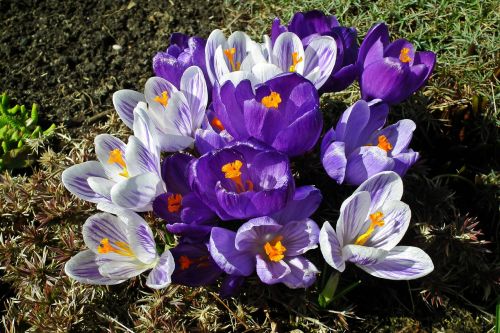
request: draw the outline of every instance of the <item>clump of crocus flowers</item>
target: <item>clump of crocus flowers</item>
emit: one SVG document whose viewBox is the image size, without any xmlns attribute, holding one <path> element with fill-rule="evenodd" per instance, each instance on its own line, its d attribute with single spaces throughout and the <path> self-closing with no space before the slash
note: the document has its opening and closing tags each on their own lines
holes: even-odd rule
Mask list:
<svg viewBox="0 0 500 333">
<path fill-rule="evenodd" d="M 311 260 L 309 251 L 319 247 L 325 262 L 341 273 L 349 261 L 375 277 L 399 280 L 419 278 L 433 271 L 432 259 L 420 248 L 398 245 L 412 221 L 410 207 L 401 201 L 404 186 L 401 178 L 419 158 L 418 153 L 409 148 L 416 124 L 408 118 L 387 126 L 390 105 L 403 101 L 423 85 L 434 69 L 435 53 L 416 51 L 412 44 L 403 39 L 390 42 L 387 27 L 382 23 L 374 25 L 358 48 L 355 28 L 341 26 L 335 17 L 316 11 L 296 13 L 287 26 L 276 19 L 262 42 L 253 41 L 243 32 L 235 32 L 227 38 L 220 29 L 213 31 L 207 40 L 175 33 L 167 50 L 154 56 L 153 67 L 156 76 L 147 80 L 144 93 L 122 89 L 114 94 L 113 102 L 119 116 L 133 132 L 126 143 L 106 133 L 95 138 L 96 161 L 88 161 L 63 171 L 62 180 L 68 190 L 81 199 L 95 203 L 102 212 L 89 217 L 83 227 L 83 236 L 87 249 L 71 258 L 65 267 L 67 275 L 82 283 L 110 285 L 120 283 L 149 270 L 146 286 L 161 289 L 172 283 L 193 286 L 211 285 L 221 281 L 220 294 L 226 297 L 233 295 L 248 277 L 255 274 L 265 284 L 283 283 L 290 288 L 307 288 L 314 285 L 319 273 L 318 258 Z M 319 146 L 321 164 L 334 183 L 360 186 L 341 204 L 338 222 L 311 219 L 324 199 L 315 185 L 297 186 L 290 159 L 307 154 Z M 359 80 L 362 98 L 346 110 L 318 144 L 324 127 L 320 104 L 320 94 L 344 90 L 355 80 Z M 164 228 L 152 229 L 146 218 L 147 211 L 164 221 Z M 154 240 L 158 233 L 165 233 L 168 244 L 159 244 Z"/>
</svg>

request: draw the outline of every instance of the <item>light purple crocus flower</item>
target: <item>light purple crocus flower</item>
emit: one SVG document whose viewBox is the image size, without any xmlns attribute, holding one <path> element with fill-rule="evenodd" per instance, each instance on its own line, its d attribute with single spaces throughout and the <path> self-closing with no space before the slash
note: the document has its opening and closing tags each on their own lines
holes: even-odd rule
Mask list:
<svg viewBox="0 0 500 333">
<path fill-rule="evenodd" d="M 422 87 L 431 74 L 436 62 L 436 54 L 429 51 L 425 51 L 417 52 L 412 44 L 404 39 L 399 39 L 391 43 L 387 26 L 383 22 L 373 26 L 367 34 L 360 47 L 358 57 L 358 65 L 361 73 L 360 82 L 360 86 L 363 100 L 380 99 L 389 104 L 395 104 L 399 103 L 407 98 L 421 87 Z"/>
<path fill-rule="evenodd" d="M 159 195 L 165 191 L 165 186 L 161 178 L 160 165 L 160 151 L 155 128 L 144 110 L 137 109 L 135 113 L 134 130 L 137 136 L 129 136 L 128 145 L 112 135 L 104 134 L 95 137 L 95 150 L 98 161 L 89 161 L 69 167 L 62 174 L 62 181 L 65 187 L 78 198 L 98 204 L 98 209 L 114 213 L 118 212 L 123 209 L 128 209 L 139 212 L 152 210 L 152 201 Z"/>
<path fill-rule="evenodd" d="M 189 175 L 191 188 L 202 200 L 210 208 L 223 220 L 246 219 L 275 213 L 282 209 L 293 196 L 295 186 L 287 156 L 267 146 L 250 140 L 249 142 L 235 142 L 223 148 L 207 153 L 190 164 L 190 171 Z"/>
<path fill-rule="evenodd" d="M 335 128 L 330 129 L 324 136 L 321 147 L 321 158 L 323 166 L 330 177 L 340 184 L 344 183 L 358 185 L 373 175 L 383 171 L 393 171 L 403 176 L 410 167 L 418 160 L 419 154 L 408 147 L 411 141 L 416 125 L 412 120 L 404 119 L 392 125 L 382 128 L 386 120 L 388 110 L 388 106 L 376 100 L 369 103 L 360 99 L 343 113 Z"/>
<path fill-rule="evenodd" d="M 160 77 L 152 77 L 146 82 L 144 94 L 131 90 L 120 90 L 113 94 L 113 102 L 118 115 L 128 127 L 133 128 L 133 111 L 136 107 L 145 110 L 158 131 L 158 138 L 162 151 L 173 152 L 193 146 L 195 131 L 200 128 L 204 120 L 208 101 L 208 92 L 203 72 L 199 67 L 191 66 L 184 71 L 180 80 L 180 89 L 170 82 Z"/>
<path fill-rule="evenodd" d="M 400 201 L 403 193 L 403 185 L 400 177 L 396 173 L 390 171 L 380 173 L 370 178 L 360 185 L 356 191 L 343 202 L 335 231 L 329 222 L 325 222 L 321 230 L 319 240 L 322 253 L 327 263 L 340 272 L 344 271 L 346 262 L 351 262 L 368 273 L 376 277 L 394 280 L 407 280 L 419 278 L 430 273 L 434 268 L 431 258 L 422 250 L 416 247 L 406 246 L 395 246 L 400 242 L 408 228 L 411 217 L 411 212 L 408 205 Z"/>
<path fill-rule="evenodd" d="M 153 59 L 153 68 L 155 75 L 161 77 L 174 85 L 177 89 L 181 89 L 181 78 L 186 69 L 192 66 L 197 66 L 202 70 L 206 80 L 208 83 L 208 90 L 211 91 L 211 84 L 207 73 L 205 59 L 205 50 L 206 40 L 203 38 L 195 36 L 191 37 L 181 33 L 176 32 L 171 35 L 170 40 L 170 45 L 165 52 L 158 52 Z"/>
<path fill-rule="evenodd" d="M 290 222 L 283 226 L 270 217 L 265 216 L 253 219 L 245 223 L 235 232 L 222 228 L 216 227 L 212 229 L 209 248 L 212 257 L 222 270 L 231 275 L 244 276 L 249 276 L 256 270 L 257 274 L 263 283 L 270 284 L 283 283 L 290 288 L 307 288 L 314 283 L 318 270 L 310 261 L 303 257 L 304 253 L 317 247 L 319 230 L 315 222 L 309 219 Z"/>
<path fill-rule="evenodd" d="M 213 95 L 213 105 L 215 114 L 221 125 L 235 140 L 243 141 L 254 138 L 271 146 L 279 151 L 291 156 L 298 156 L 313 148 L 320 136 L 323 123 L 322 115 L 319 109 L 319 99 L 316 88 L 305 78 L 295 73 L 286 73 L 277 76 L 256 87 L 255 93 L 250 80 L 243 80 L 236 86 L 230 81 L 225 82 L 222 86 L 216 83 Z"/>
<path fill-rule="evenodd" d="M 108 213 L 100 213 L 89 217 L 83 226 L 83 238 L 88 249 L 81 252 L 69 260 L 65 266 L 65 271 L 68 276 L 82 283 L 108 285 L 117 284 L 138 275 L 147 270 L 152 269 L 147 278 L 146 285 L 151 288 L 156 289 L 164 288 L 170 284 L 175 265 L 174 258 L 168 249 L 160 256 L 158 255 L 152 231 L 145 221 L 138 215 L 128 211 L 124 216 L 117 217 Z"/>
<path fill-rule="evenodd" d="M 322 12 L 317 10 L 295 13 L 288 25 L 282 25 L 279 18 L 274 19 L 271 30 L 271 41 L 274 44 L 279 35 L 285 32 L 293 32 L 300 38 L 304 47 L 307 47 L 312 40 L 319 36 L 329 36 L 334 38 L 337 44 L 337 53 L 335 65 L 330 76 L 321 88 L 320 92 L 331 92 L 344 90 L 357 78 L 358 72 L 358 67 L 356 63 L 358 52 L 358 45 L 356 40 L 357 34 L 356 29 L 341 26 L 334 15 L 326 15 Z"/>
</svg>

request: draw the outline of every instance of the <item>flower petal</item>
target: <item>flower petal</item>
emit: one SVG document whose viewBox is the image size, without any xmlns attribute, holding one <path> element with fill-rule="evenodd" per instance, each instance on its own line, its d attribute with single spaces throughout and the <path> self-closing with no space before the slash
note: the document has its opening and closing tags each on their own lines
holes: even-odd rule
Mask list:
<svg viewBox="0 0 500 333">
<path fill-rule="evenodd" d="M 340 215 L 336 227 L 336 232 L 339 238 L 341 246 L 354 243 L 364 228 L 368 217 L 370 205 L 370 194 L 367 192 L 354 192 L 354 194 L 347 198 L 342 204 L 340 210 Z"/>
<path fill-rule="evenodd" d="M 341 272 L 345 271 L 345 262 L 342 255 L 342 247 L 339 239 L 335 231 L 329 222 L 325 222 L 322 227 L 320 233 L 319 237 L 319 241 L 321 252 L 326 262 L 335 269 Z"/>
<path fill-rule="evenodd" d="M 169 250 L 165 250 L 165 251 L 161 256 L 158 263 L 149 274 L 146 281 L 147 286 L 153 289 L 161 289 L 167 287 L 171 282 L 171 277 L 173 272 L 175 268 L 175 264 L 173 256 Z"/>
<path fill-rule="evenodd" d="M 306 219 L 305 220 L 295 221 L 289 223 L 284 226 L 280 232 L 280 234 L 283 238 L 281 242 L 286 249 L 285 256 L 296 256 L 301 255 L 312 249 L 317 248 L 319 239 L 319 227 L 312 219 Z"/>
<path fill-rule="evenodd" d="M 147 105 L 144 103 L 140 103 L 134 111 L 134 122 L 133 127 L 134 135 L 137 139 L 141 141 L 145 148 L 148 150 L 152 157 L 155 165 L 159 165 L 160 157 L 160 151 L 159 134 L 153 121 L 150 117 L 147 111 Z"/>
<path fill-rule="evenodd" d="M 292 54 L 297 51 L 297 59 L 303 59 L 295 65 L 295 72 L 300 74 L 304 73 L 304 65 L 305 53 L 300 38 L 295 34 L 291 32 L 283 32 L 276 40 L 273 48 L 273 52 L 272 56 L 273 60 L 272 62 L 280 68 L 284 72 L 289 72 L 290 68 L 293 64 L 292 58 Z"/>
<path fill-rule="evenodd" d="M 190 109 L 193 115 L 193 127 L 198 128 L 200 127 L 204 117 L 208 101 L 208 91 L 203 72 L 200 68 L 196 66 L 190 67 L 183 73 L 180 84 L 180 88 L 187 100 Z"/>
<path fill-rule="evenodd" d="M 273 219 L 283 225 L 293 221 L 302 220 L 311 216 L 318 208 L 322 200 L 321 191 L 313 186 L 303 186 L 296 188 L 293 199 L 289 201 L 285 207 L 280 211 L 272 216 Z"/>
<path fill-rule="evenodd" d="M 235 248 L 239 251 L 243 251 L 256 252 L 260 250 L 258 247 L 265 243 L 267 239 L 280 232 L 282 226 L 269 217 L 265 216 L 252 219 L 242 225 L 237 231 L 235 239 Z"/>
<path fill-rule="evenodd" d="M 226 229 L 217 227 L 214 227 L 211 233 L 209 245 L 209 250 L 212 257 L 219 267 L 228 274 L 231 274 L 245 276 L 252 274 L 255 268 L 255 260 L 252 254 L 238 251 L 235 247 L 235 241 L 236 233 Z"/>
<path fill-rule="evenodd" d="M 322 36 L 313 39 L 306 48 L 305 55 L 304 76 L 309 79 L 308 74 L 313 72 L 314 69 L 319 67 L 319 72 L 317 77 L 312 81 L 317 89 L 321 88 L 330 76 L 335 65 L 337 54 L 337 44 L 334 38 L 327 36 Z"/>
<path fill-rule="evenodd" d="M 374 264 L 363 266 L 359 266 L 368 273 L 376 277 L 393 280 L 409 280 L 419 278 L 428 274 L 433 271 L 434 267 L 432 260 L 424 251 L 416 247 L 402 246 L 396 246 L 391 250 L 383 260 Z"/>
<path fill-rule="evenodd" d="M 207 67 L 207 71 L 210 80 L 213 85 L 217 79 L 215 72 L 215 67 L 214 63 L 215 53 L 218 47 L 225 44 L 227 47 L 227 42 L 223 32 L 219 29 L 214 29 L 211 33 L 208 38 L 205 48 L 205 58 Z"/>
<path fill-rule="evenodd" d="M 158 194 L 158 187 L 160 186 L 161 180 L 155 173 L 146 173 L 133 177 L 132 177 L 115 185 L 111 191 L 112 202 L 124 208 L 131 209 L 135 211 L 150 211 L 152 208 L 151 203 Z"/>
<path fill-rule="evenodd" d="M 99 134 L 94 138 L 95 152 L 97 157 L 100 162 L 106 173 L 107 177 L 116 182 L 123 180 L 124 176 L 119 175 L 123 172 L 123 167 L 117 163 L 109 162 L 110 153 L 114 150 L 118 149 L 122 157 L 125 157 L 126 145 L 119 139 L 111 135 L 107 134 Z M 126 163 L 126 158 L 124 162 Z"/>
<path fill-rule="evenodd" d="M 321 157 L 322 164 L 327 174 L 339 184 L 342 184 L 344 180 L 347 163 L 347 158 L 345 155 L 345 143 L 340 141 L 335 141 L 328 145 Z"/>
<path fill-rule="evenodd" d="M 399 175 L 391 171 L 385 171 L 387 172 L 382 172 L 375 175 L 365 181 L 358 187 L 354 193 L 365 191 L 369 192 L 371 199 L 370 212 L 374 212 L 381 209 L 385 202 L 388 202 L 401 199 L 403 192 L 403 184 Z"/>
<path fill-rule="evenodd" d="M 345 246 L 344 246 L 342 250 L 343 258 L 346 261 L 352 262 L 362 268 L 363 266 L 376 264 L 382 262 L 388 254 L 388 251 L 371 247 L 350 244 Z"/>
<path fill-rule="evenodd" d="M 145 98 L 148 105 L 151 109 L 157 112 L 161 112 L 165 110 L 165 106 L 160 103 L 161 102 L 155 101 L 156 97 L 161 97 L 165 91 L 170 99 L 174 93 L 178 92 L 178 89 L 171 83 L 164 79 L 160 77 L 151 77 L 146 81 L 145 88 Z"/>
<path fill-rule="evenodd" d="M 285 260 L 292 271 L 280 280 L 288 287 L 293 289 L 302 288 L 308 288 L 316 281 L 316 277 L 319 271 L 313 263 L 301 256 L 299 256 Z"/>
<path fill-rule="evenodd" d="M 139 102 L 145 102 L 145 96 L 141 93 L 133 90 L 123 89 L 125 90 L 120 90 L 114 93 L 112 98 L 113 100 L 113 104 L 120 118 L 124 122 L 126 126 L 132 129 L 134 120 L 134 116 L 133 112 L 135 108 Z"/>
<path fill-rule="evenodd" d="M 127 226 L 125 222 L 119 218 L 108 213 L 99 213 L 91 216 L 87 219 L 82 228 L 83 239 L 87 247 L 95 253 L 96 253 L 103 239 L 107 238 L 110 244 L 118 242 L 127 243 L 128 245 L 127 230 Z"/>
<path fill-rule="evenodd" d="M 365 245 L 382 249 L 389 251 L 401 241 L 409 226 L 411 218 L 411 212 L 408 205 L 400 201 L 390 201 L 383 205 L 381 211 L 383 214 L 384 225 L 375 229 L 368 240 Z"/>
<path fill-rule="evenodd" d="M 144 219 L 135 213 L 131 212 L 126 215 L 128 237 L 130 246 L 136 257 L 145 264 L 151 264 L 158 257 L 155 240 L 151 229 Z"/>
<path fill-rule="evenodd" d="M 92 188 L 88 182 L 88 179 L 94 177 L 102 179 L 107 179 L 107 176 L 101 164 L 97 161 L 89 161 L 72 166 L 62 172 L 62 181 L 67 190 L 79 198 L 90 202 L 97 203 L 110 200 L 98 193 Z"/>
<path fill-rule="evenodd" d="M 160 174 L 159 156 L 149 151 L 143 143 L 139 139 L 132 135 L 129 139 L 127 147 L 126 146 L 125 156 L 127 163 L 127 169 L 130 175 L 130 176 L 134 176 L 150 172 L 154 173 L 158 175 Z"/>
<path fill-rule="evenodd" d="M 273 78 L 282 73 L 283 73 L 283 70 L 279 67 L 273 64 L 267 63 L 256 64 L 251 70 L 251 71 L 255 77 L 258 83 L 262 83 L 267 81 Z"/>
<path fill-rule="evenodd" d="M 348 157 L 346 169 L 345 182 L 349 184 L 356 185 L 360 184 L 370 177 L 381 172 L 392 170 L 394 166 L 394 160 L 388 156 L 386 151 L 376 146 L 363 146 L 351 153 Z"/>
<path fill-rule="evenodd" d="M 112 285 L 122 283 L 124 280 L 111 279 L 100 274 L 98 267 L 96 263 L 96 257 L 95 253 L 90 250 L 86 250 L 79 253 L 73 257 L 66 263 L 64 268 L 66 275 L 75 280 L 81 283 L 91 284 L 106 285 Z"/>
<path fill-rule="evenodd" d="M 282 278 L 291 273 L 291 270 L 287 263 L 283 260 L 277 262 L 271 261 L 266 260 L 261 254 L 256 254 L 256 268 L 257 274 L 262 282 L 266 284 L 275 284 L 281 282 Z"/>
</svg>

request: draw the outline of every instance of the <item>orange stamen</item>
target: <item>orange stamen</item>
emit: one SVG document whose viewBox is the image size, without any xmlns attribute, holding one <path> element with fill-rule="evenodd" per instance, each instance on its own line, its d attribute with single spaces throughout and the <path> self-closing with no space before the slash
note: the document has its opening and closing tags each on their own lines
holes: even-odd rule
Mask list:
<svg viewBox="0 0 500 333">
<path fill-rule="evenodd" d="M 292 55 L 292 64 L 289 69 L 290 72 L 295 72 L 297 64 L 303 61 L 303 57 L 298 58 L 298 52 L 293 52 Z"/>
<path fill-rule="evenodd" d="M 167 91 L 163 91 L 161 95 L 162 96 L 156 96 L 153 100 L 161 104 L 165 107 L 168 105 L 169 96 Z"/>
<path fill-rule="evenodd" d="M 239 70 L 241 65 L 240 62 L 234 62 L 234 56 L 236 52 L 236 48 L 232 47 L 234 48 L 227 49 L 223 51 L 225 56 L 227 57 L 232 69 L 232 71 L 237 71 Z"/>
<path fill-rule="evenodd" d="M 180 256 L 179 259 L 180 269 L 183 270 L 189 269 L 189 268 L 193 262 L 193 261 L 189 259 L 189 257 L 182 255 L 184 256 Z"/>
<path fill-rule="evenodd" d="M 168 207 L 167 208 L 170 213 L 177 213 L 181 209 L 181 205 L 182 199 L 183 198 L 181 194 L 171 194 L 167 199 L 168 203 Z"/>
<path fill-rule="evenodd" d="M 203 256 L 196 258 L 190 258 L 187 256 L 184 255 L 180 256 L 178 261 L 180 266 L 180 269 L 183 270 L 189 269 L 191 265 L 196 264 L 197 267 L 208 267 L 209 265 L 208 260 L 209 256 Z"/>
<path fill-rule="evenodd" d="M 270 95 L 266 96 L 262 98 L 261 102 L 265 107 L 270 108 L 278 108 L 278 107 L 282 100 L 280 94 L 276 92 L 271 92 Z"/>
<path fill-rule="evenodd" d="M 388 152 L 393 149 L 393 147 L 385 135 L 380 135 L 378 138 L 378 143 L 377 147 L 386 151 L 387 152 Z"/>
<path fill-rule="evenodd" d="M 245 192 L 246 190 L 241 177 L 241 172 L 240 170 L 243 164 L 239 159 L 234 161 L 226 164 L 222 166 L 221 171 L 225 173 L 225 178 L 231 179 L 235 183 L 236 187 L 236 192 L 238 193 Z M 253 191 L 253 184 L 249 179 L 246 182 L 249 191 Z"/>
<path fill-rule="evenodd" d="M 370 225 L 366 232 L 359 236 L 356 240 L 355 245 L 364 245 L 367 241 L 376 228 L 374 227 L 381 227 L 385 224 L 383 220 L 381 219 L 385 216 L 379 211 L 369 215 L 371 221 Z"/>
<path fill-rule="evenodd" d="M 281 236 L 277 236 L 270 242 L 266 242 L 265 246 L 264 244 L 264 249 L 266 253 L 271 261 L 278 262 L 284 258 L 284 254 L 283 253 L 288 249 L 282 245 L 281 240 L 284 238 Z"/>
<path fill-rule="evenodd" d="M 119 175 L 120 175 L 127 178 L 129 177 L 129 174 L 127 169 L 126 164 L 123 158 L 122 153 L 119 149 L 115 149 L 111 151 L 109 155 L 108 162 L 110 164 L 116 163 L 121 166 L 123 170 Z"/>
<path fill-rule="evenodd" d="M 399 58 L 402 63 L 407 63 L 411 62 L 412 58 L 409 55 L 410 49 L 405 47 L 401 49 Z"/>
<path fill-rule="evenodd" d="M 118 241 L 116 241 L 113 246 L 110 242 L 108 238 L 103 238 L 100 243 L 96 251 L 100 254 L 106 254 L 111 252 L 119 255 L 131 257 L 135 257 L 135 255 L 128 244 L 124 242 Z"/>
<path fill-rule="evenodd" d="M 221 131 L 225 130 L 224 129 L 224 127 L 221 121 L 216 117 L 214 117 L 211 122 L 211 125 L 216 128 L 220 130 Z"/>
</svg>

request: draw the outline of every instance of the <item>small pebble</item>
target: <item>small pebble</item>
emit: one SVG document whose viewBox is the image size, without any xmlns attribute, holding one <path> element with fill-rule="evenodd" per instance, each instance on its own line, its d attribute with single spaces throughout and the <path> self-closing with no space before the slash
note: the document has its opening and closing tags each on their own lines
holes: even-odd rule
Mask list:
<svg viewBox="0 0 500 333">
<path fill-rule="evenodd" d="M 112 46 L 113 50 L 117 50 L 118 51 L 122 49 L 122 46 L 118 44 L 115 44 Z"/>
</svg>

